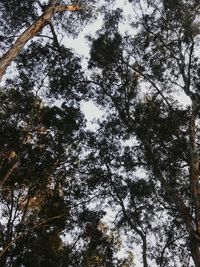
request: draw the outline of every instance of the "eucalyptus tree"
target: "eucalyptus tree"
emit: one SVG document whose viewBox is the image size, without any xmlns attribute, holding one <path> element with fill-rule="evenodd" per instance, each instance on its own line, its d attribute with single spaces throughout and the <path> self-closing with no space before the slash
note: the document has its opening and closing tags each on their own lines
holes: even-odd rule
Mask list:
<svg viewBox="0 0 200 267">
<path fill-rule="evenodd" d="M 200 34 L 199 15 L 199 1 L 167 1 L 163 0 L 151 1 L 133 1 L 133 19 L 131 23 L 132 27 L 136 27 L 134 36 L 120 34 L 118 27 L 120 16 L 119 10 L 112 15 L 108 16 L 105 26 L 99 31 L 97 39 L 92 39 L 91 57 L 89 66 L 93 73 L 90 85 L 90 97 L 105 110 L 107 115 L 100 127 L 97 135 L 88 142 L 94 150 L 87 159 L 92 158 L 92 163 L 87 166 L 93 170 L 88 178 L 93 182 L 92 187 L 101 190 L 107 185 L 108 202 L 114 200 L 121 212 L 118 213 L 118 222 L 132 230 L 132 234 L 138 236 L 139 242 L 142 246 L 143 266 L 192 266 L 192 259 L 196 267 L 200 265 L 200 247 L 199 216 L 200 212 L 199 155 L 199 55 L 199 38 Z M 187 104 L 181 99 L 180 94 L 187 100 Z M 95 174 L 95 167 L 97 172 L 97 178 Z"/>
<path fill-rule="evenodd" d="M 126 235 L 129 245 L 140 244 L 143 266 L 192 266 L 192 259 L 196 267 L 200 265 L 200 231 L 199 144 L 199 29 L 199 1 L 170 0 L 132 0 L 133 12 L 131 26 L 135 28 L 135 35 L 121 34 L 117 27 L 124 16 L 121 9 L 104 11 L 105 25 L 98 31 L 96 39 L 88 38 L 91 42 L 91 57 L 88 65 L 91 77 L 86 79 L 80 65 L 80 58 L 61 44 L 57 36 L 58 31 L 74 35 L 79 31 L 85 21 L 91 17 L 92 1 L 66 3 L 65 1 L 5 1 L 1 3 L 1 38 L 2 42 L 1 77 L 11 61 L 15 59 L 15 74 L 8 78 L 0 96 L 3 104 L 0 110 L 1 138 L 1 200 L 3 213 L 1 215 L 1 266 L 95 266 L 133 266 L 132 260 L 120 261 L 115 258 L 116 249 L 112 236 L 102 228 L 105 211 L 112 208 L 116 214 L 113 224 L 114 229 Z M 106 114 L 96 133 L 84 132 L 84 120 L 80 110 L 80 101 L 86 97 L 94 101 L 105 110 Z M 70 236 L 71 244 L 63 240 L 63 235 Z M 183 103 L 178 94 L 187 97 L 187 104 Z M 96 210 L 89 207 L 96 204 Z"/>
<path fill-rule="evenodd" d="M 59 107 L 55 105 L 49 106 L 39 97 L 28 91 L 27 88 L 5 88 L 0 97 L 3 104 L 0 110 L 1 155 L 0 168 L 1 183 L 0 200 L 1 205 L 0 226 L 0 266 L 100 266 L 123 266 L 123 263 L 132 264 L 132 260 L 129 256 L 120 260 L 115 256 L 119 249 L 120 239 L 116 234 L 109 231 L 107 225 L 101 221 L 106 212 L 100 209 L 94 211 L 88 206 L 94 198 L 86 186 L 79 182 L 84 178 L 78 173 L 80 159 L 83 152 L 84 120 L 79 108 L 75 106 L 73 101 L 70 107 L 70 98 Z"/>
<path fill-rule="evenodd" d="M 38 37 L 44 28 L 48 25 L 52 36 L 45 36 L 51 39 L 55 46 L 59 46 L 59 42 L 57 38 L 57 29 L 62 27 L 62 33 L 75 35 L 83 26 L 87 21 L 94 17 L 95 12 L 91 12 L 95 5 L 95 1 L 71 1 L 70 3 L 66 3 L 66 1 L 51 0 L 47 1 L 40 1 L 36 0 L 34 1 L 2 1 L 0 10 L 2 19 L 0 27 L 1 37 L 0 35 L 1 41 L 5 41 L 3 47 L 6 51 L 2 56 L 0 60 L 0 77 L 2 78 L 7 68 L 21 51 L 29 40 L 36 36 Z"/>
<path fill-rule="evenodd" d="M 120 260 L 115 255 L 119 249 L 114 234 L 107 232 L 101 220 L 105 213 L 100 209 L 93 211 L 86 205 L 91 203 L 94 197 L 80 182 L 81 177 L 78 172 L 81 156 L 84 152 L 85 122 L 80 109 L 80 103 L 87 91 L 87 83 L 80 63 L 81 59 L 70 49 L 61 44 L 57 34 L 59 33 L 75 36 L 84 25 L 91 17 L 91 11 L 95 2 L 74 1 L 68 4 L 64 1 L 3 1 L 1 5 L 1 51 L 3 55 L 0 61 L 1 77 L 12 60 L 15 62 L 12 75 L 8 75 L 0 93 L 1 104 L 0 113 L 0 199 L 1 212 L 0 217 L 0 266 L 7 266 L 103 266 L 114 266 L 133 265 L 131 256 Z"/>
<path fill-rule="evenodd" d="M 67 186 L 66 176 L 72 175 L 74 163 L 78 155 L 78 148 L 72 152 L 72 146 L 76 146 L 74 139 L 78 141 L 79 129 L 81 130 L 82 120 L 80 112 L 77 108 L 69 107 L 63 103 L 62 107 L 59 108 L 55 106 L 50 107 L 44 104 L 43 101 L 32 93 L 25 90 L 19 91 L 15 89 L 5 89 L 1 94 L 1 100 L 3 104 L 1 108 L 1 208 L 2 212 L 1 217 L 1 266 L 41 266 L 45 263 L 52 261 L 51 266 L 55 266 L 62 258 L 62 242 L 60 235 L 63 229 L 65 229 L 66 220 L 70 218 L 69 186 Z M 33 262 L 32 265 L 26 263 L 28 257 Z M 37 255 L 38 262 L 32 260 Z M 54 247 L 54 239 L 58 247 Z M 37 247 L 40 242 L 41 248 Z"/>
</svg>

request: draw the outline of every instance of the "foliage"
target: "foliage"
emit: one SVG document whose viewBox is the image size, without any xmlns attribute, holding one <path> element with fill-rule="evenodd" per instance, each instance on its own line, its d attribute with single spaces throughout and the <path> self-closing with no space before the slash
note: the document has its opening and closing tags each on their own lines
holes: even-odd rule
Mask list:
<svg viewBox="0 0 200 267">
<path fill-rule="evenodd" d="M 15 61 L 14 70 L 11 76 L 6 78 L 0 92 L 0 177 L 0 199 L 1 203 L 0 226 L 0 266 L 41 266 L 130 267 L 134 266 L 136 250 L 140 252 L 142 267 L 155 266 L 164 267 L 191 266 L 200 266 L 200 206 L 199 163 L 199 73 L 199 1 L 134 0 L 128 4 L 134 6 L 135 13 L 129 19 L 131 25 L 138 25 L 134 35 L 122 32 L 119 27 L 126 17 L 122 9 L 113 10 L 113 1 L 108 2 L 107 7 L 102 1 L 103 26 L 95 35 L 87 36 L 90 47 L 90 57 L 87 71 L 81 67 L 81 58 L 58 41 L 58 33 L 76 35 L 84 25 L 92 19 L 90 11 L 98 3 L 87 1 L 81 3 L 86 9 L 69 15 L 65 12 L 54 16 L 51 23 L 34 39 L 26 45 Z M 14 2 L 9 0 L 2 3 L 0 11 L 3 19 L 0 24 L 3 43 L 2 52 L 11 44 L 14 35 L 19 34 L 35 20 L 52 2 L 38 1 L 15 1 L 15 11 L 13 6 Z M 80 107 L 83 100 L 90 100 L 106 112 L 98 122 L 97 131 L 88 130 Z M 55 4 L 67 4 L 64 0 Z M 181 96 L 188 100 L 186 104 Z"/>
</svg>

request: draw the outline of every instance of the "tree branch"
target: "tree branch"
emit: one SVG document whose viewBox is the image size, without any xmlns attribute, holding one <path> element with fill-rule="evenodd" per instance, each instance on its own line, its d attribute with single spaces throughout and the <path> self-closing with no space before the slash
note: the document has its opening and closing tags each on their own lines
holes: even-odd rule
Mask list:
<svg viewBox="0 0 200 267">
<path fill-rule="evenodd" d="M 50 21 L 54 14 L 63 12 L 68 11 L 73 11 L 71 12 L 83 10 L 83 8 L 77 5 L 65 5 L 59 4 L 61 5 L 55 5 L 54 1 L 50 1 L 50 5 L 49 5 L 41 16 L 27 29 L 19 36 L 13 45 L 7 52 L 8 53 L 4 54 L 0 60 L 0 79 L 2 78 L 7 68 L 11 63 L 17 56 L 21 51 L 27 42 L 39 33 L 46 25 L 48 21 Z"/>
<path fill-rule="evenodd" d="M 61 217 L 65 216 L 65 212 L 64 214 L 58 215 L 50 218 L 45 221 L 38 224 L 32 227 L 26 231 L 22 233 L 15 238 L 4 247 L 4 248 L 0 253 L 0 257 L 2 257 L 11 246 L 17 241 L 33 230 L 41 227 L 48 227 L 49 225 L 48 223 L 56 219 L 63 218 Z"/>
</svg>

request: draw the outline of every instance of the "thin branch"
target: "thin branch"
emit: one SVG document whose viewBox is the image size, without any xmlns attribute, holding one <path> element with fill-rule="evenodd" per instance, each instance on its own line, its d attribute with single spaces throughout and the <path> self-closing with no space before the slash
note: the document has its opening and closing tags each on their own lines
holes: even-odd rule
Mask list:
<svg viewBox="0 0 200 267">
<path fill-rule="evenodd" d="M 124 64 L 128 64 L 126 65 L 128 66 L 142 77 L 146 80 L 155 88 L 157 92 L 163 99 L 166 103 L 172 112 L 173 111 L 174 111 L 171 105 L 167 99 L 163 94 L 162 92 L 155 83 L 155 82 L 151 80 L 148 76 L 139 70 L 128 63 L 123 61 Z"/>
<path fill-rule="evenodd" d="M 0 253 L 0 257 L 2 257 L 11 246 L 17 241 L 22 238 L 29 233 L 35 229 L 42 227 L 48 227 L 49 225 L 48 223 L 56 219 L 57 219 L 61 218 L 65 216 L 65 212 L 64 214 L 58 215 L 50 218 L 45 221 L 38 224 L 32 227 L 23 233 L 22 233 L 15 238 L 5 246 L 5 247 Z"/>
<path fill-rule="evenodd" d="M 0 189 L 2 189 L 2 188 L 7 181 L 13 173 L 17 168 L 19 166 L 19 162 L 15 162 L 10 168 L 7 172 L 3 179 L 0 183 Z"/>
</svg>

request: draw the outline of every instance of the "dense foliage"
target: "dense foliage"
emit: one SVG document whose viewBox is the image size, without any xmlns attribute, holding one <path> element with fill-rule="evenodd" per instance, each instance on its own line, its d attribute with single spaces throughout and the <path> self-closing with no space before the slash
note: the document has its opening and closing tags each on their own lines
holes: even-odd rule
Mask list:
<svg viewBox="0 0 200 267">
<path fill-rule="evenodd" d="M 140 263 L 144 267 L 153 266 L 158 267 L 200 266 L 200 215 L 199 152 L 200 80 L 199 59 L 200 25 L 199 20 L 200 8 L 199 1 L 193 0 L 142 0 L 126 1 L 132 13 L 128 18 L 121 3 L 120 8 L 114 5 L 114 1 L 96 3 L 95 1 L 48 1 L 10 1 L 1 2 L 0 40 L 2 40 L 0 66 L 10 60 L 9 51 L 15 51 L 17 57 L 12 59 L 13 63 L 4 76 L 0 93 L 0 157 L 0 265 L 7 267 L 37 266 L 130 267 Z M 103 22 L 101 29 L 87 37 L 90 48 L 90 56 L 87 70 L 81 66 L 81 58 L 71 49 L 66 48 L 59 35 L 77 35 L 84 25 L 95 20 L 97 15 L 102 16 Z M 95 131 L 88 129 L 81 108 L 82 101 L 91 101 L 104 111 L 104 115 L 99 120 Z M 27 32 L 26 41 L 21 50 L 16 50 L 22 31 L 35 25 L 40 24 L 38 35 Z M 65 5 L 76 6 L 76 11 L 54 12 Z M 43 14 L 51 14 L 51 20 L 43 23 L 37 17 L 44 18 Z M 121 31 L 121 25 L 127 21 L 127 32 Z"/>
</svg>

